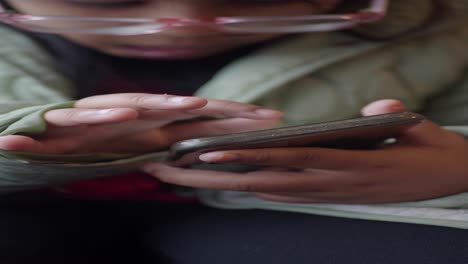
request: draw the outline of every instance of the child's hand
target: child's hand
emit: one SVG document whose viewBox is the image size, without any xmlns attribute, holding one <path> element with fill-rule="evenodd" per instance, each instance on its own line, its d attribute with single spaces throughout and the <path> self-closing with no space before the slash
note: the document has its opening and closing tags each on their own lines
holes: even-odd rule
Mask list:
<svg viewBox="0 0 468 264">
<path fill-rule="evenodd" d="M 17 135 L 0 137 L 0 149 L 15 151 L 53 154 L 103 152 L 139 153 L 163 149 L 176 141 L 194 137 L 216 135 L 271 127 L 276 124 L 281 116 L 280 112 L 261 108 L 257 106 L 221 100 L 211 100 L 195 97 L 182 97 L 166 95 L 144 94 L 116 94 L 88 97 L 76 102 L 75 108 L 53 110 L 46 113 L 45 118 L 49 126 L 45 134 L 36 137 L 29 137 Z M 229 117 L 228 119 L 180 123 L 173 123 L 177 121 L 192 119 L 201 116 L 216 117 L 220 116 Z"/>
<path fill-rule="evenodd" d="M 432 122 L 427 121 L 409 130 L 399 139 L 399 143 L 380 150 L 345 150 L 318 148 L 290 148 L 224 151 L 208 153 L 199 156 L 203 161 L 216 163 L 231 162 L 271 166 L 267 169 L 242 174 L 216 171 L 205 171 L 175 168 L 160 164 L 148 164 L 143 169 L 165 182 L 181 185 L 212 189 L 234 190 L 252 192 L 265 199 L 283 202 L 316 203 L 378 203 L 420 200 L 468 191 L 468 141 L 462 137 L 443 129 Z M 401 111 L 405 108 L 398 101 L 384 100 L 373 103 L 362 111 L 366 115 Z"/>
</svg>

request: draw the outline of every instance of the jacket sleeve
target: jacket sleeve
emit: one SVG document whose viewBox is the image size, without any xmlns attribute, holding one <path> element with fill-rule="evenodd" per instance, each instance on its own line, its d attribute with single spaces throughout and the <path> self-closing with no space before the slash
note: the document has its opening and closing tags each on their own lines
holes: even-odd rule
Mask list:
<svg viewBox="0 0 468 264">
<path fill-rule="evenodd" d="M 32 130 L 40 132 L 40 124 L 39 119 L 32 117 L 33 115 L 40 116 L 40 114 L 50 108 L 69 107 L 72 105 L 73 92 L 69 83 L 55 71 L 52 59 L 35 42 L 23 35 L 3 26 L 0 27 L 0 135 L 14 134 L 17 129 L 24 123 L 28 123 Z M 31 122 L 35 119 L 37 122 Z M 34 123 L 36 126 L 30 126 Z"/>
<path fill-rule="evenodd" d="M 43 115 L 47 110 L 73 107 L 73 90 L 68 81 L 55 71 L 53 61 L 44 50 L 33 41 L 9 28 L 0 26 L 0 136 L 19 134 L 25 135 L 38 134 L 46 131 L 46 124 L 43 119 Z M 76 180 L 108 175 L 126 171 L 133 170 L 142 163 L 149 160 L 157 160 L 165 157 L 165 153 L 156 153 L 138 156 L 129 155 L 107 154 L 79 155 L 47 155 L 27 153 L 17 153 L 9 151 L 0 150 L 0 193 L 64 183 Z"/>
</svg>

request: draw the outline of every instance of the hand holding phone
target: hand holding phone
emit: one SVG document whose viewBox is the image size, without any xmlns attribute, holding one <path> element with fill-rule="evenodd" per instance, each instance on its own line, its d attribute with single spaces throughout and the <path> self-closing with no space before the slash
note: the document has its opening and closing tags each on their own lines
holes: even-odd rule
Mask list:
<svg viewBox="0 0 468 264">
<path fill-rule="evenodd" d="M 144 171 L 167 183 L 183 186 L 213 190 L 224 190 L 245 192 L 270 201 L 289 203 L 317 203 L 362 204 L 391 203 L 407 201 L 420 201 L 465 192 L 468 186 L 467 171 L 468 141 L 461 135 L 448 130 L 428 120 L 416 116 L 414 122 L 397 125 L 396 134 L 389 136 L 396 139 L 395 143 L 388 147 L 386 145 L 377 149 L 356 150 L 316 147 L 314 142 L 311 147 L 289 147 L 211 151 L 195 157 L 204 159 L 205 163 L 183 168 L 157 162 L 145 165 Z M 387 101 L 363 110 L 365 114 L 399 111 L 405 107 L 393 101 Z M 207 167 L 212 165 L 239 164 L 245 166 L 257 166 L 252 170 L 239 172 L 226 170 L 198 169 L 200 165 Z M 389 131 L 396 125 L 390 121 L 390 127 L 383 132 Z"/>
<path fill-rule="evenodd" d="M 198 138 L 181 141 L 173 144 L 170 150 L 170 161 L 173 165 L 180 166 L 185 166 L 202 163 L 197 157 L 203 153 L 222 150 L 264 148 L 297 147 L 313 146 L 322 147 L 345 148 L 368 148 L 382 143 L 387 139 L 398 137 L 399 134 L 413 126 L 422 122 L 425 118 L 421 115 L 409 112 L 402 112 L 364 117 L 346 120 L 277 128 L 257 131 L 202 138 Z"/>
</svg>

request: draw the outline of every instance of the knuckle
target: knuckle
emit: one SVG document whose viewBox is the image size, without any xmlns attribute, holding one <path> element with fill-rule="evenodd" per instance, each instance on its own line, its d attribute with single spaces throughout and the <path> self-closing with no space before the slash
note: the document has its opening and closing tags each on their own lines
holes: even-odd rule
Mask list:
<svg viewBox="0 0 468 264">
<path fill-rule="evenodd" d="M 231 182 L 228 187 L 229 190 L 244 192 L 255 192 L 259 191 L 257 187 L 254 185 L 248 182 Z"/>
<path fill-rule="evenodd" d="M 220 109 L 222 114 L 227 114 L 231 112 L 232 110 L 232 109 L 236 107 L 237 103 L 229 101 L 224 101 L 221 107 L 221 109 Z"/>
<path fill-rule="evenodd" d="M 137 105 L 145 105 L 148 99 L 148 96 L 143 94 L 134 94 L 136 95 L 131 95 L 129 98 L 129 100 Z"/>
<path fill-rule="evenodd" d="M 149 143 L 154 145 L 157 146 L 167 146 L 174 142 L 178 140 L 177 134 L 175 133 L 171 133 L 166 129 L 162 128 L 164 129 L 156 130 L 153 134 L 152 132 L 151 137 Z"/>
<path fill-rule="evenodd" d="M 75 120 L 79 118 L 80 117 L 79 113 L 81 112 L 80 110 L 72 109 L 69 109 L 65 110 L 60 113 L 60 112 L 58 113 L 60 117 L 66 120 Z"/>
<path fill-rule="evenodd" d="M 206 131 L 210 133 L 210 135 L 220 135 L 227 134 L 231 132 L 231 129 L 218 121 L 211 121 L 203 122 L 203 121 L 199 123 L 197 129 L 200 131 Z"/>
<path fill-rule="evenodd" d="M 259 163 L 268 163 L 272 161 L 272 156 L 270 152 L 266 151 L 260 151 L 256 153 L 255 152 L 254 161 L 254 162 Z"/>
<path fill-rule="evenodd" d="M 161 101 L 166 102 L 171 101 L 172 98 L 176 99 L 176 98 L 180 97 L 178 96 L 166 94 L 159 94 L 161 95 L 157 95 L 160 97 Z"/>
<path fill-rule="evenodd" d="M 234 106 L 236 107 L 240 107 L 243 111 L 247 111 L 251 112 L 252 110 L 252 112 L 260 108 L 259 106 L 248 104 L 241 104 L 237 102 L 233 102 Z"/>
<path fill-rule="evenodd" d="M 159 172 L 158 170 L 154 169 L 149 171 L 149 174 L 156 178 L 163 183 L 173 184 L 177 184 L 178 183 L 173 177 L 169 177 L 171 176 L 164 173 Z"/>
<path fill-rule="evenodd" d="M 293 158 L 296 160 L 302 162 L 317 163 L 321 161 L 322 160 L 322 156 L 318 153 L 307 150 L 301 150 L 293 152 Z"/>
</svg>

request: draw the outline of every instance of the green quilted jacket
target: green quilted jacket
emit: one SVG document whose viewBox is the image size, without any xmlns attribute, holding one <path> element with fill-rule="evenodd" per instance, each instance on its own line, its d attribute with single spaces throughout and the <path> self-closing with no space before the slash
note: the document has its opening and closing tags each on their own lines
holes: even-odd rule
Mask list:
<svg viewBox="0 0 468 264">
<path fill-rule="evenodd" d="M 402 100 L 410 109 L 424 113 L 433 120 L 456 132 L 468 135 L 468 23 L 464 22 L 463 10 L 468 6 L 467 1 L 445 1 L 454 11 L 451 16 L 432 19 L 437 7 L 429 0 L 411 1 L 396 0 L 391 3 L 389 17 L 375 25 L 365 26 L 355 29 L 353 34 L 336 32 L 299 35 L 286 42 L 271 45 L 248 56 L 237 59 L 220 70 L 211 80 L 198 90 L 197 95 L 212 98 L 220 98 L 263 105 L 284 111 L 286 124 L 297 124 L 350 118 L 359 116 L 359 110 L 368 103 L 378 99 L 391 98 Z M 0 135 L 25 134 L 40 134 L 47 128 L 41 116 L 50 109 L 72 107 L 75 93 L 72 84 L 56 71 L 53 59 L 33 41 L 25 36 L 6 27 L 0 27 Z M 198 194 L 206 204 L 226 208 L 258 208 L 390 221 L 398 221 L 468 228 L 468 194 L 460 194 L 423 202 L 379 205 L 299 205 L 268 202 L 256 199 L 245 193 L 198 190 Z M 61 184 L 84 179 L 107 176 L 136 169 L 142 164 L 149 161 L 162 160 L 167 156 L 166 152 L 149 153 L 138 156 L 111 154 L 75 155 L 44 155 L 0 151 L 0 193 Z"/>
</svg>

